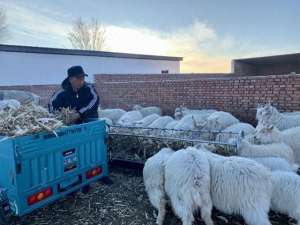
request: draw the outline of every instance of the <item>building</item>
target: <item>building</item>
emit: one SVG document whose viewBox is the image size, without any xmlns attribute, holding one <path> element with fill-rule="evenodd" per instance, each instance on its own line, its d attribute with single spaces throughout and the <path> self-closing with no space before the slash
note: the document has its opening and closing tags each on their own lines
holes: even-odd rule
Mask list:
<svg viewBox="0 0 300 225">
<path fill-rule="evenodd" d="M 135 54 L 119 53 L 99 51 L 94 51 L 67 49 L 49 48 L 25 46 L 5 45 L 0 45 L 0 59 L 1 75 L 0 86 L 27 85 L 34 85 L 57 84 L 61 82 L 66 77 L 67 69 L 73 65 L 82 65 L 86 72 L 90 75 L 87 79 L 91 83 L 93 80 L 93 74 L 148 74 L 171 73 L 180 73 L 180 65 L 181 57 L 173 57 Z"/>
<path fill-rule="evenodd" d="M 236 59 L 232 61 L 232 73 L 239 76 L 258 76 L 288 74 L 295 72 L 296 74 L 300 74 L 300 53 L 294 53 L 296 54 L 274 55 L 275 56 L 258 57 L 252 58 Z"/>
</svg>

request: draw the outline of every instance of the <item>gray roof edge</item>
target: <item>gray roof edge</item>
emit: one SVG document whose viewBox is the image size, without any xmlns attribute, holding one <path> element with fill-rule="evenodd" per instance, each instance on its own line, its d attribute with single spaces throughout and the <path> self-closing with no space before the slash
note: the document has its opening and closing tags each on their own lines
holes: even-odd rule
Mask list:
<svg viewBox="0 0 300 225">
<path fill-rule="evenodd" d="M 239 61 L 248 60 L 261 59 L 265 59 L 272 58 L 290 56 L 300 56 L 300 53 L 291 53 L 287 54 L 274 55 L 264 56 L 254 57 L 246 58 L 242 58 L 232 59 L 232 61 Z"/>
<path fill-rule="evenodd" d="M 115 52 L 101 51 L 83 50 L 75 49 L 64 49 L 58 48 L 40 47 L 28 46 L 12 45 L 8 45 L 0 44 L 0 51 L 13 52 L 35 53 L 48 54 L 72 55 L 90 56 L 105 57 L 125 58 L 142 59 L 157 60 L 178 61 L 182 61 L 184 57 L 159 56 L 157 55 L 146 55 L 140 54 L 122 53 Z"/>
</svg>

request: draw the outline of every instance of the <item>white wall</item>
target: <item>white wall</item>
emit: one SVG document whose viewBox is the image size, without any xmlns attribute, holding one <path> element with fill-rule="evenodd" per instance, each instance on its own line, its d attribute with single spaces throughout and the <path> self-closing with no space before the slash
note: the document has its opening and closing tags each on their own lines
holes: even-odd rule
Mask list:
<svg viewBox="0 0 300 225">
<path fill-rule="evenodd" d="M 51 54 L 30 53 L 16 52 L 0 52 L 0 86 L 21 85 L 53 84 L 59 84 L 67 75 L 67 70 L 70 66 L 77 65 L 82 65 L 86 73 L 90 75 L 89 76 L 86 81 L 93 82 L 93 74 L 112 74 L 131 73 L 154 74 L 161 73 L 161 70 L 169 70 L 169 73 L 180 73 L 180 61 L 151 60 L 126 58 L 101 57 L 91 56 L 67 55 Z"/>
</svg>

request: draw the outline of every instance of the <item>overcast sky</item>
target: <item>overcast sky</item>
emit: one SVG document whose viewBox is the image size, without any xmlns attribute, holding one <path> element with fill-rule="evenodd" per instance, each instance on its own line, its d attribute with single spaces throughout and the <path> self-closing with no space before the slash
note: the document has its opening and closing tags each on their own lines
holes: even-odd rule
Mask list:
<svg viewBox="0 0 300 225">
<path fill-rule="evenodd" d="M 85 21 L 96 17 L 106 28 L 106 50 L 110 51 L 162 55 L 181 56 L 185 58 L 182 64 L 182 72 L 230 72 L 230 60 L 236 58 L 300 52 L 300 0 L 294 0 L 175 0 L 75 0 L 53 0 L 49 1 L 35 0 L 0 0 L 0 7 L 6 11 L 9 37 L 1 43 L 9 44 L 65 48 L 72 48 L 66 36 L 75 18 L 82 17 Z"/>
</svg>

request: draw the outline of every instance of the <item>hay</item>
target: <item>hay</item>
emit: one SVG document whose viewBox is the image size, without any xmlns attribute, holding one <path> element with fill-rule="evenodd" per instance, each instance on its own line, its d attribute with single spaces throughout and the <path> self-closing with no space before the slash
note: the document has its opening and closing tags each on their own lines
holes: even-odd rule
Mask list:
<svg viewBox="0 0 300 225">
<path fill-rule="evenodd" d="M 147 158 L 151 157 L 153 155 L 163 148 L 168 147 L 176 150 L 188 147 L 189 146 L 193 146 L 192 142 L 168 140 L 169 139 L 155 139 L 144 137 L 138 137 L 134 135 L 145 134 L 145 132 L 138 128 L 136 129 L 128 129 L 125 127 L 111 127 L 110 132 L 115 133 L 121 135 L 109 135 L 109 142 L 108 146 L 110 159 L 118 159 L 129 160 L 139 162 L 145 162 Z M 190 138 L 190 134 L 181 132 L 178 134 L 175 133 L 168 135 L 160 130 L 154 130 L 146 135 L 153 135 L 159 137 L 175 137 Z M 122 136 L 124 133 L 133 135 L 133 136 Z"/>
<path fill-rule="evenodd" d="M 132 170 L 116 169 L 111 169 L 110 178 L 113 180 L 114 184 L 110 186 L 100 183 L 95 183 L 88 194 L 79 193 L 74 196 L 67 197 L 60 200 L 55 203 L 43 208 L 37 210 L 24 217 L 14 220 L 10 225 L 23 225 L 27 224 L 34 225 L 66 225 L 70 224 L 75 225 L 155 225 L 156 212 L 151 205 L 145 192 L 142 177 L 138 175 Z M 216 210 L 213 210 L 213 220 L 216 225 L 246 225 L 241 217 L 232 215 L 227 215 Z M 293 225 L 295 221 L 281 214 L 272 212 L 269 214 L 272 225 Z M 164 224 L 182 225 L 181 221 L 173 214 L 171 208 L 168 207 Z M 205 225 L 198 214 L 194 224 Z"/>
<path fill-rule="evenodd" d="M 18 108 L 7 107 L 0 111 L 0 135 L 3 136 L 15 137 L 35 133 L 35 132 L 44 131 L 51 132 L 55 134 L 55 129 L 63 126 L 63 120 L 60 118 L 64 117 L 59 113 L 55 115 L 51 114 L 44 108 L 40 106 L 31 103 L 31 104 L 22 105 Z"/>
</svg>

